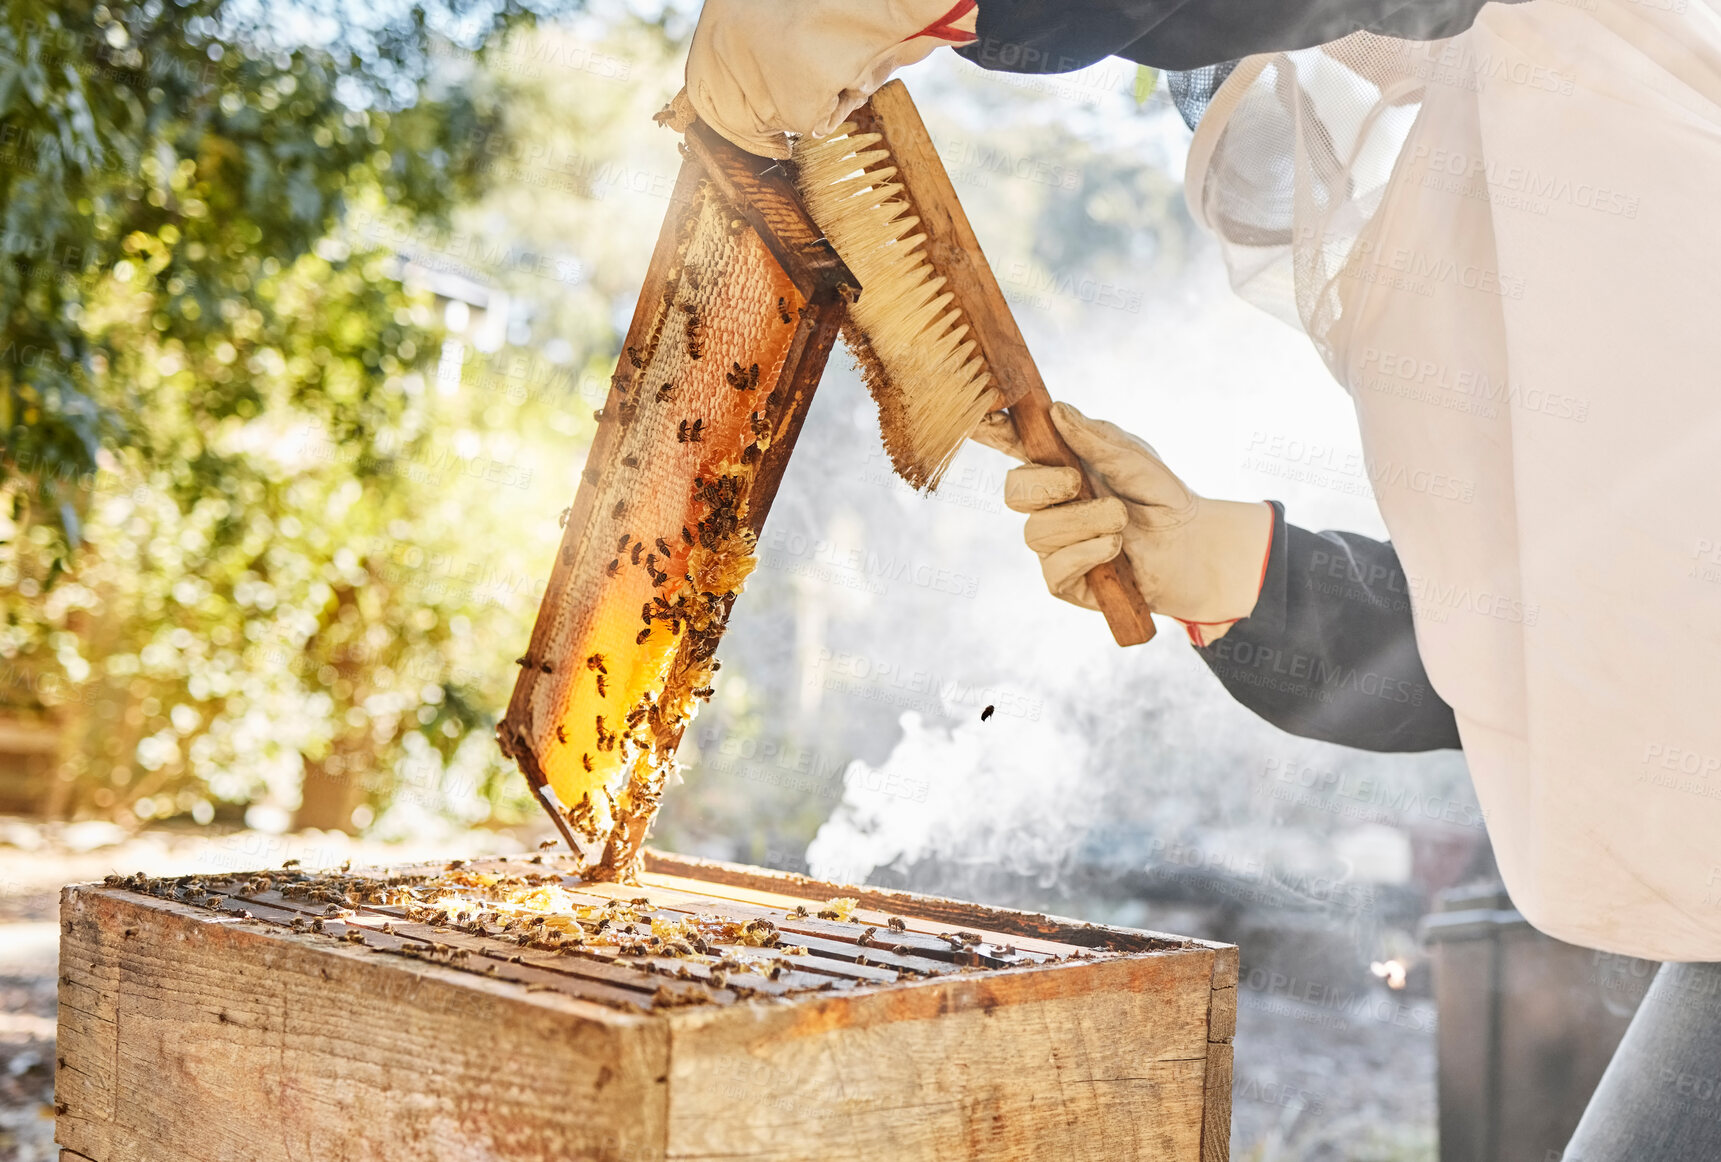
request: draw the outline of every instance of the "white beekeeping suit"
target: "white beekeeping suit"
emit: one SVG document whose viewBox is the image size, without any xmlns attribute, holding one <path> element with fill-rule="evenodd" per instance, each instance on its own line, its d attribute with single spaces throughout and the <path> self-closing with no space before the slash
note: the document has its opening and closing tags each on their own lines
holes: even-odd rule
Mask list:
<svg viewBox="0 0 1721 1162">
<path fill-rule="evenodd" d="M 1420 45 L 1358 34 L 1322 48 L 1248 58 L 1228 77 L 1199 126 L 1188 163 L 1191 210 L 1219 236 L 1239 292 L 1305 329 L 1353 399 L 1378 501 L 1409 580 L 1419 648 L 1434 687 L 1452 706 L 1506 883 L 1521 911 L 1542 931 L 1574 943 L 1655 959 L 1721 961 L 1721 12 L 1711 0 L 1540 0 L 1485 8 L 1466 34 Z"/>
</svg>

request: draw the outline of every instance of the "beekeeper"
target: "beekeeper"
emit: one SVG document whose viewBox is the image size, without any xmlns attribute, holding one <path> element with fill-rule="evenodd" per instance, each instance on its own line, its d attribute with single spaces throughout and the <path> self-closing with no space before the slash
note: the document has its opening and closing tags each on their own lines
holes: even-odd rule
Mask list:
<svg viewBox="0 0 1721 1162">
<path fill-rule="evenodd" d="M 983 0 L 711 0 L 702 14 L 687 64 L 689 98 L 712 127 L 754 153 L 785 157 L 792 134 L 825 134 L 894 71 L 947 43 L 984 68 L 1050 73 L 1083 67 L 1111 54 L 1173 71 L 1172 93 L 1195 129 L 1185 189 L 1194 215 L 1217 235 L 1239 292 L 1305 330 L 1355 406 L 1369 472 L 1392 542 L 1298 529 L 1279 506 L 1201 498 L 1136 437 L 1060 404 L 1054 416 L 1067 441 L 1116 496 L 1076 502 L 1073 470 L 1024 464 L 1005 485 L 1053 594 L 1090 607 L 1086 570 L 1123 553 L 1153 608 L 1183 621 L 1203 658 L 1237 699 L 1292 733 L 1385 752 L 1463 746 L 1512 900 L 1542 932 L 1608 952 L 1667 960 L 1563 1157 L 1569 1162 L 1721 1159 L 1721 1117 L 1686 1097 L 1677 1079 L 1721 1077 L 1721 843 L 1721 163 L 1721 11 L 1714 0 L 1478 4 L 1471 0 L 1208 0 Z M 1022 458 L 1006 416 L 991 417 L 976 438 Z"/>
</svg>

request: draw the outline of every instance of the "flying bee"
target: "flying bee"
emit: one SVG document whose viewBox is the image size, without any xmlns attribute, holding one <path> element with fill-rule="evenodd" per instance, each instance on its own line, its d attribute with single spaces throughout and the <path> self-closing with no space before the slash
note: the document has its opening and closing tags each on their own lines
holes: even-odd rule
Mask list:
<svg viewBox="0 0 1721 1162">
<path fill-rule="evenodd" d="M 788 324 L 792 322 L 792 318 L 789 311 L 786 298 L 780 296 L 777 301 L 777 308 L 780 320 L 783 324 Z"/>
<path fill-rule="evenodd" d="M 643 548 L 643 542 L 634 542 L 630 554 L 631 563 L 636 566 L 641 563 L 641 556 Z"/>
<path fill-rule="evenodd" d="M 649 637 L 651 633 L 651 627 L 647 626 L 646 628 L 641 630 L 636 636 L 636 645 L 644 643 Z"/>
<path fill-rule="evenodd" d="M 672 556 L 672 551 L 664 537 L 658 537 L 655 543 L 657 548 L 664 558 L 666 559 Z"/>
<path fill-rule="evenodd" d="M 664 382 L 657 390 L 655 398 L 658 403 L 668 402 L 674 391 L 674 385 L 669 382 Z"/>
<path fill-rule="evenodd" d="M 995 709 L 994 705 L 988 704 L 982 711 L 980 717 L 982 722 L 989 720 L 993 716 Z"/>
<path fill-rule="evenodd" d="M 612 560 L 606 568 L 606 574 L 612 577 L 618 575 L 620 568 L 620 558 Z"/>
</svg>

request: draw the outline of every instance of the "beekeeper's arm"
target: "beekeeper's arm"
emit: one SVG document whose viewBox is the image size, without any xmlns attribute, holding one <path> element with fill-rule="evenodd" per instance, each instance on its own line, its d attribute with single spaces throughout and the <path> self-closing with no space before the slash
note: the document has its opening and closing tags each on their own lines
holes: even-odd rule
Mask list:
<svg viewBox="0 0 1721 1162">
<path fill-rule="evenodd" d="M 1360 30 L 1419 41 L 1452 36 L 1469 26 L 1484 0 L 978 0 L 771 0 L 705 0 L 689 51 L 685 95 L 695 112 L 721 135 L 750 152 L 771 157 L 789 157 L 788 134 L 826 135 L 894 73 L 948 44 L 984 68 L 1033 73 L 1070 71 L 1113 54 L 1164 69 L 1187 69 L 1262 52 L 1305 48 Z"/>
<path fill-rule="evenodd" d="M 1460 746 L 1453 712 L 1429 684 L 1417 650 L 1405 577 L 1391 544 L 1347 533 L 1313 533 L 1287 524 L 1278 502 L 1246 503 L 1206 499 L 1187 487 L 1144 442 L 1108 423 L 1089 419 L 1068 404 L 1053 405 L 1053 421 L 1105 496 L 1076 501 L 1079 477 L 1074 469 L 1025 463 L 1006 475 L 1006 504 L 1029 514 L 1025 534 L 1053 594 L 1075 604 L 1097 609 L 1085 577 L 1090 568 L 1121 555 L 1151 608 L 1181 621 L 1204 661 L 1236 700 L 1289 733 L 1375 751 L 1416 751 Z M 1007 415 L 995 412 L 974 438 L 1020 460 L 1027 460 Z"/>
<path fill-rule="evenodd" d="M 1170 70 L 1186 70 L 1263 52 L 1288 51 L 1328 43 L 1360 30 L 1407 40 L 1432 40 L 1452 36 L 1467 29 L 1486 0 L 980 0 L 975 41 L 957 50 L 983 68 L 1032 73 L 1064 72 L 1087 66 L 1111 55 Z"/>
</svg>

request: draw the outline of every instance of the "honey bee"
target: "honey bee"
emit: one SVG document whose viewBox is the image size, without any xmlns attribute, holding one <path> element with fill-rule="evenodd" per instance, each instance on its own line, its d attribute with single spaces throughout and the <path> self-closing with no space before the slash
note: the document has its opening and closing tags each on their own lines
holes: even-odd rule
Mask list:
<svg viewBox="0 0 1721 1162">
<path fill-rule="evenodd" d="M 527 657 L 522 656 L 515 659 L 514 662 L 517 666 L 529 667 L 530 663 Z"/>
<path fill-rule="evenodd" d="M 623 457 L 621 462 L 625 467 L 632 468 L 637 468 L 639 464 L 638 456 L 630 454 Z"/>
<path fill-rule="evenodd" d="M 300 867 L 301 861 L 298 859 L 290 859 L 283 862 L 282 866 L 284 869 Z"/>
<path fill-rule="evenodd" d="M 582 753 L 582 763 L 586 772 L 593 772 L 594 766 L 591 757 L 588 753 Z"/>
<path fill-rule="evenodd" d="M 906 923 L 901 917 L 895 916 L 890 916 L 887 920 L 888 927 L 894 931 L 901 932 L 906 931 Z"/>
<path fill-rule="evenodd" d="M 556 728 L 556 735 L 558 740 L 561 744 L 566 745 L 568 741 L 565 726 L 559 723 Z"/>
<path fill-rule="evenodd" d="M 606 568 L 606 575 L 613 577 L 619 574 L 620 568 L 620 558 L 612 560 Z"/>
<path fill-rule="evenodd" d="M 995 709 L 994 705 L 989 704 L 981 711 L 980 720 L 983 722 L 988 720 L 993 716 Z"/>
<path fill-rule="evenodd" d="M 779 297 L 777 301 L 777 308 L 781 323 L 788 324 L 792 322 L 792 318 L 787 305 L 787 301 L 785 297 Z"/>
<path fill-rule="evenodd" d="M 707 701 L 714 695 L 714 687 L 700 687 L 690 690 L 693 696 L 702 700 Z"/>
<path fill-rule="evenodd" d="M 758 363 L 744 369 L 738 361 L 732 364 L 732 370 L 726 374 L 726 382 L 731 386 L 739 390 L 751 390 L 756 389 L 760 375 Z"/>
<path fill-rule="evenodd" d="M 625 351 L 626 355 L 630 363 L 635 369 L 639 369 L 644 366 L 644 362 L 636 347 L 629 345 Z"/>
<path fill-rule="evenodd" d="M 605 411 L 601 408 L 593 410 L 593 420 L 600 423 L 605 419 Z"/>
<path fill-rule="evenodd" d="M 547 661 L 539 662 L 539 668 L 543 674 L 553 674 L 553 665 Z"/>
<path fill-rule="evenodd" d="M 805 905 L 797 904 L 793 910 L 793 916 L 804 919 L 809 917 L 810 914 L 808 909 Z"/>
<path fill-rule="evenodd" d="M 601 653 L 595 653 L 586 659 L 585 665 L 588 670 L 592 670 L 602 673 L 607 673 L 604 657 Z"/>
<path fill-rule="evenodd" d="M 689 434 L 689 441 L 695 443 L 702 442 L 703 438 L 703 432 L 704 420 L 701 418 L 693 421 Z"/>
<path fill-rule="evenodd" d="M 626 512 L 626 501 L 618 500 L 612 511 L 612 519 L 618 519 Z"/>
<path fill-rule="evenodd" d="M 599 697 L 603 698 L 607 697 L 605 675 L 600 673 L 596 677 L 596 690 Z"/>
<path fill-rule="evenodd" d="M 643 644 L 649 637 L 651 633 L 651 627 L 648 626 L 636 635 L 636 644 Z"/>
<path fill-rule="evenodd" d="M 617 548 L 618 552 L 625 550 L 631 538 L 631 533 L 625 533 L 618 539 Z"/>
<path fill-rule="evenodd" d="M 810 304 L 806 304 L 797 309 L 797 316 L 803 320 L 813 315 L 814 309 Z"/>
<path fill-rule="evenodd" d="M 681 306 L 687 317 L 684 324 L 684 329 L 689 357 L 695 360 L 703 358 L 704 332 L 704 323 L 695 305 L 688 303 Z"/>
<path fill-rule="evenodd" d="M 559 527 L 565 528 L 572 511 L 572 506 L 569 506 L 561 511 L 558 522 Z"/>
<path fill-rule="evenodd" d="M 683 419 L 678 426 L 677 433 L 677 440 L 681 443 L 686 443 L 689 439 L 689 420 Z"/>
<path fill-rule="evenodd" d="M 652 603 L 648 601 L 642 607 L 642 620 L 646 626 L 650 626 L 653 619 L 653 607 Z"/>
<path fill-rule="evenodd" d="M 664 537 L 658 537 L 655 543 L 657 548 L 662 555 L 666 559 L 672 556 L 672 551 Z"/>
<path fill-rule="evenodd" d="M 655 397 L 657 402 L 662 403 L 669 401 L 675 389 L 673 384 L 665 381 L 657 390 Z"/>
<path fill-rule="evenodd" d="M 644 563 L 648 573 L 655 573 L 656 569 L 656 562 L 657 558 L 655 553 L 650 553 L 646 555 Z"/>
</svg>

